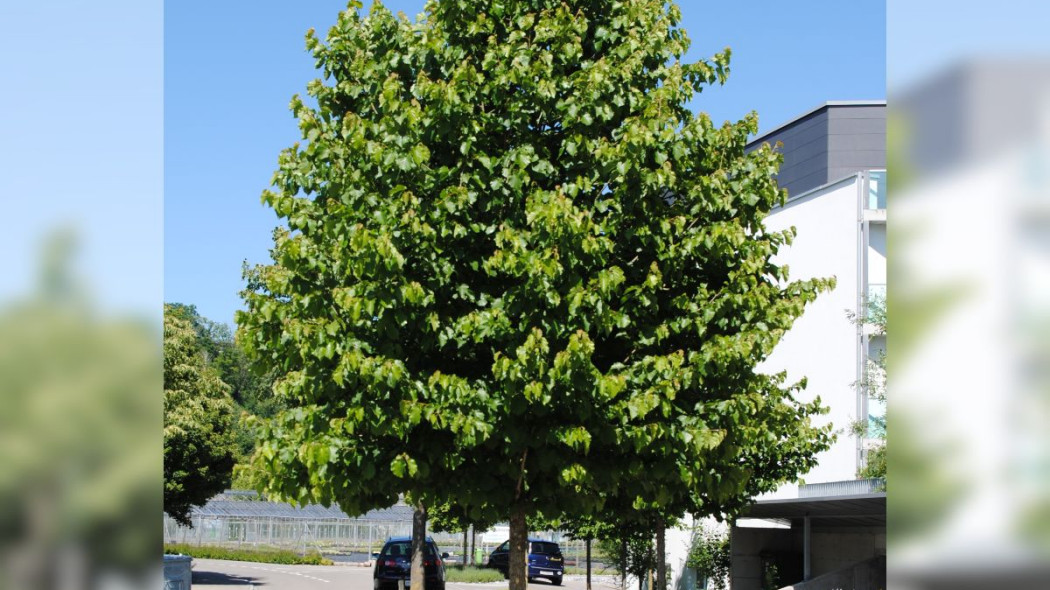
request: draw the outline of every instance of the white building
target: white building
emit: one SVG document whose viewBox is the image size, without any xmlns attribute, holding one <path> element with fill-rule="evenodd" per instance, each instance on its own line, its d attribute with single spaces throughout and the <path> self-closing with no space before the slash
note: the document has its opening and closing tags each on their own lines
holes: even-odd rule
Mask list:
<svg viewBox="0 0 1050 590">
<path fill-rule="evenodd" d="M 828 102 L 754 139 L 751 146 L 780 142 L 784 160 L 777 181 L 790 195 L 785 205 L 774 210 L 765 221 L 769 229 L 797 228 L 796 240 L 778 254 L 778 263 L 789 265 L 791 280 L 835 276 L 837 285 L 810 305 L 759 370 L 767 372 L 786 371 L 790 383 L 805 376 L 809 384 L 800 397 L 807 401 L 819 396 L 830 412 L 821 419 L 831 422 L 838 436 L 831 448 L 818 456 L 819 465 L 802 477 L 807 486 L 788 485 L 760 500 L 752 511 L 774 521 L 743 520 L 733 530 L 733 559 L 732 586 L 735 590 L 761 589 L 763 573 L 774 564 L 784 585 L 818 577 L 864 561 L 864 575 L 885 581 L 885 493 L 873 493 L 869 482 L 855 482 L 858 469 L 864 465 L 867 447 L 876 442 L 851 435 L 851 425 L 885 413 L 885 408 L 871 402 L 861 386 L 869 359 L 885 349 L 885 337 L 851 318 L 865 316 L 869 300 L 886 296 L 886 110 L 884 101 Z M 688 588 L 690 576 L 684 567 L 689 538 L 687 530 L 669 534 L 667 544 L 672 588 Z"/>
</svg>

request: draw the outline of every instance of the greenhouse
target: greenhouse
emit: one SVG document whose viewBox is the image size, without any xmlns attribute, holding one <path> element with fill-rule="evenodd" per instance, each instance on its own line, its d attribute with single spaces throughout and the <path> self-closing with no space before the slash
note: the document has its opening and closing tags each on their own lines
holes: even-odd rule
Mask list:
<svg viewBox="0 0 1050 590">
<path fill-rule="evenodd" d="M 255 492 L 226 491 L 190 513 L 192 527 L 184 527 L 168 516 L 164 515 L 164 542 L 194 545 L 211 545 L 236 548 L 285 549 L 304 553 L 315 551 L 341 561 L 368 561 L 372 553 L 379 551 L 388 537 L 411 534 L 413 508 L 401 502 L 388 508 L 371 511 L 356 517 L 349 516 L 335 506 L 310 505 L 300 507 L 285 503 L 262 500 Z M 486 531 L 478 531 L 474 539 L 476 561 L 484 562 L 489 552 L 507 538 L 507 528 L 505 524 Z M 453 561 L 462 561 L 464 533 L 441 533 L 428 531 L 440 548 L 454 556 Z M 559 542 L 569 564 L 582 554 L 582 543 L 568 540 L 556 532 L 548 532 L 542 536 Z"/>
</svg>

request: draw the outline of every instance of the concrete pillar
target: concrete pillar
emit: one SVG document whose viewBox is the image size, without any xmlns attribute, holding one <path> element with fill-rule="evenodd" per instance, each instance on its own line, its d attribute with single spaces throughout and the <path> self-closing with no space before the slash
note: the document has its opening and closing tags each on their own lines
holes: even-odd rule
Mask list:
<svg viewBox="0 0 1050 590">
<path fill-rule="evenodd" d="M 803 580 L 807 581 L 811 579 L 811 520 L 809 516 L 805 516 L 803 526 L 803 557 L 804 561 L 803 566 L 804 571 Z"/>
</svg>

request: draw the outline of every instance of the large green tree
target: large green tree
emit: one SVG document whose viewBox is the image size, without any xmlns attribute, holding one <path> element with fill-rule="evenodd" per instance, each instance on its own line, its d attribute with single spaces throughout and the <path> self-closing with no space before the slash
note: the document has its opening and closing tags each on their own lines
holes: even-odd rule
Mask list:
<svg viewBox="0 0 1050 590">
<path fill-rule="evenodd" d="M 189 513 L 193 506 L 199 506 L 228 487 L 235 459 L 235 438 L 233 408 L 227 385 L 222 382 L 217 373 L 208 366 L 192 323 L 179 317 L 172 307 L 165 305 L 164 321 L 164 510 L 182 525 L 190 525 Z"/>
<path fill-rule="evenodd" d="M 745 151 L 748 135 L 757 131 L 756 115 L 720 127 L 685 106 L 706 86 L 726 80 L 729 51 L 692 64 L 681 60 L 689 46 L 676 6 L 657 0 L 451 0 L 431 3 L 416 23 L 376 5 L 366 17 L 354 1 L 322 42 L 311 33 L 306 40 L 324 76 L 307 87 L 314 101 L 292 100 L 304 142 L 284 151 L 265 201 L 288 225 L 276 231 L 271 263 L 247 271 L 246 311 L 237 317 L 242 340 L 254 360 L 280 374 L 275 390 L 292 406 L 266 427 L 256 464 L 269 475 L 265 491 L 299 501 L 337 502 L 351 514 L 387 502 L 404 490 L 422 505 L 458 498 L 474 518 L 510 517 L 512 589 L 524 589 L 527 516 L 600 512 L 610 491 L 630 482 L 615 506 L 720 513 L 745 503 L 749 494 L 797 475 L 827 443 L 827 430 L 809 425 L 820 404 L 800 404 L 793 397 L 796 386 L 754 370 L 828 280 L 792 281 L 771 259 L 794 233 L 765 231 L 761 220 L 784 196 L 773 179 L 780 158 L 769 148 Z"/>
</svg>

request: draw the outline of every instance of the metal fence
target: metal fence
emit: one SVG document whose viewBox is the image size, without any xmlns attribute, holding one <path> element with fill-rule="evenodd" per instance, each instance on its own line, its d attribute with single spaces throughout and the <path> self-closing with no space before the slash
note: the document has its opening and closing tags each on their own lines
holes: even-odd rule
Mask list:
<svg viewBox="0 0 1050 590">
<path fill-rule="evenodd" d="M 366 556 L 379 550 L 387 537 L 411 534 L 411 522 L 362 520 L 358 519 L 319 519 L 254 516 L 250 517 L 228 516 L 207 516 L 197 515 L 192 517 L 192 527 L 183 527 L 170 518 L 165 516 L 164 529 L 164 543 L 184 543 L 192 545 L 211 545 L 241 548 L 247 547 L 288 549 L 303 553 L 314 550 L 326 553 L 353 555 L 359 553 Z"/>
<path fill-rule="evenodd" d="M 259 500 L 254 494 L 241 492 L 226 492 L 191 512 L 192 527 L 181 526 L 172 518 L 164 515 L 164 542 L 186 544 L 193 546 L 216 546 L 245 549 L 284 549 L 304 554 L 315 551 L 340 561 L 368 561 L 373 552 L 379 551 L 388 537 L 411 534 L 412 508 L 401 503 L 386 509 L 373 511 L 357 517 L 349 517 L 337 508 L 318 506 L 295 507 L 288 504 Z M 488 531 L 478 531 L 474 537 L 475 562 L 485 562 L 489 553 L 506 539 L 506 525 L 499 525 Z M 559 542 L 568 565 L 584 564 L 585 548 L 583 541 L 570 540 L 557 531 L 533 532 L 532 535 Z M 452 553 L 455 562 L 463 562 L 463 534 L 427 531 L 442 551 Z M 471 540 L 468 534 L 468 553 Z"/>
<path fill-rule="evenodd" d="M 836 496 L 871 494 L 885 491 L 885 478 L 873 478 L 871 479 L 862 479 L 799 485 L 798 498 L 806 498 Z"/>
</svg>

